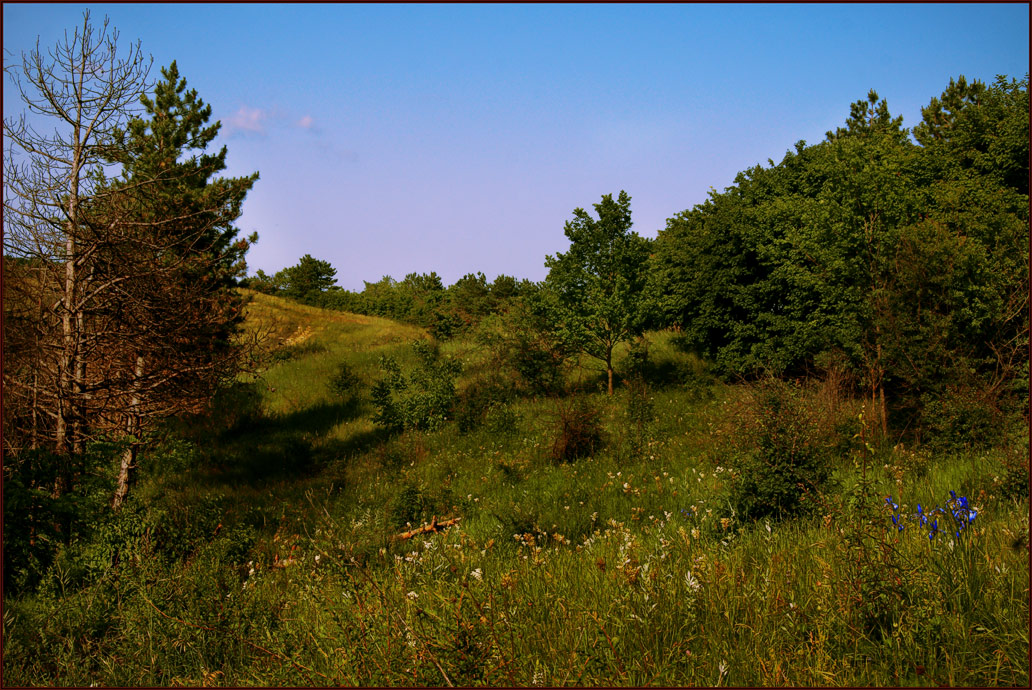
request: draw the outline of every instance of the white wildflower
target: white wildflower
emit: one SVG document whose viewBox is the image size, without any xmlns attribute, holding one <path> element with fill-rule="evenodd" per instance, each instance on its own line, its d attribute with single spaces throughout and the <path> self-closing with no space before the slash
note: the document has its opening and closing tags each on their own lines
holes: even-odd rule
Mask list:
<svg viewBox="0 0 1032 690">
<path fill-rule="evenodd" d="M 482 571 L 479 567 L 471 572 L 471 576 L 475 579 L 479 581 L 483 580 L 482 579 Z"/>
<path fill-rule="evenodd" d="M 414 591 L 409 591 L 406 596 L 411 600 L 414 600 L 418 598 L 418 594 Z"/>
<path fill-rule="evenodd" d="M 684 580 L 686 587 L 690 590 L 694 592 L 701 590 L 701 583 L 695 578 L 690 570 L 688 570 L 685 575 Z"/>
</svg>

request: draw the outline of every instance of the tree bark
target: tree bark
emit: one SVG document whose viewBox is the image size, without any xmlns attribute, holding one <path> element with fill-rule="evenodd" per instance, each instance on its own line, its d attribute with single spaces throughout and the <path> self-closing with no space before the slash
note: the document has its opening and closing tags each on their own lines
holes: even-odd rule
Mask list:
<svg viewBox="0 0 1032 690">
<path fill-rule="evenodd" d="M 139 389 L 144 373 L 144 358 L 137 354 L 129 409 L 126 419 L 126 434 L 129 439 L 129 444 L 123 452 L 112 505 L 114 510 L 118 510 L 124 502 L 133 479 L 139 447 L 140 420 L 139 409 L 140 404 Z"/>
</svg>

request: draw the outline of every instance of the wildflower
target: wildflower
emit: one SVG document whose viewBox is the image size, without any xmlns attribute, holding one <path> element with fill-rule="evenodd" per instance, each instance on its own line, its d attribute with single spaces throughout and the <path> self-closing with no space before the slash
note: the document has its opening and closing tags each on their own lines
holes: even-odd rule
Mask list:
<svg viewBox="0 0 1032 690">
<path fill-rule="evenodd" d="M 475 579 L 479 581 L 483 580 L 482 579 L 482 571 L 479 567 L 471 572 L 471 576 Z"/>
<path fill-rule="evenodd" d="M 406 595 L 410 600 L 414 600 L 418 598 L 418 594 L 417 593 L 413 591 L 409 591 Z"/>
</svg>

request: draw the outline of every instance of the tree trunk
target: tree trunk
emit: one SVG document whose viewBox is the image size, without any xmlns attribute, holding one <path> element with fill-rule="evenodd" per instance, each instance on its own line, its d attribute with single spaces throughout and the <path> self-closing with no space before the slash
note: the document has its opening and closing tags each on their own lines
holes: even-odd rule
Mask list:
<svg viewBox="0 0 1032 690">
<path fill-rule="evenodd" d="M 884 385 L 880 384 L 878 389 L 879 401 L 879 412 L 882 440 L 889 438 L 888 437 L 887 405 L 885 396 Z"/>
<path fill-rule="evenodd" d="M 605 361 L 607 370 L 608 382 L 608 395 L 612 396 L 614 392 L 613 382 L 612 352 L 613 348 L 610 344 L 606 351 L 606 357 Z"/>
<path fill-rule="evenodd" d="M 137 354 L 132 387 L 132 394 L 126 424 L 126 434 L 130 439 L 130 443 L 123 453 L 112 506 L 114 510 L 118 510 L 124 502 L 134 477 L 134 472 L 140 443 L 139 439 L 140 425 L 139 407 L 140 403 L 139 392 L 140 382 L 144 373 L 144 358 Z"/>
</svg>

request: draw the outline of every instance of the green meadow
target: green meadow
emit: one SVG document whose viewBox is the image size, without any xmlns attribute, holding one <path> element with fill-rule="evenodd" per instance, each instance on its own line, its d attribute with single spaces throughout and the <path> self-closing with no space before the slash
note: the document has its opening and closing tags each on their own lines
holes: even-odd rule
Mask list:
<svg viewBox="0 0 1032 690">
<path fill-rule="evenodd" d="M 112 513 L 110 455 L 100 455 L 96 481 L 79 492 L 77 539 L 59 546 L 49 566 L 4 574 L 25 579 L 24 593 L 4 598 L 3 667 L 5 685 L 202 686 L 332 685 L 391 686 L 858 686 L 1029 686 L 1029 592 L 1027 427 L 981 449 L 873 443 L 863 403 L 832 378 L 798 384 L 722 383 L 668 331 L 647 332 L 649 363 L 645 373 L 606 396 L 605 374 L 586 361 L 567 370 L 563 395 L 508 394 L 479 411 L 470 393 L 497 364 L 471 336 L 445 341 L 439 355 L 463 365 L 454 381 L 459 403 L 435 429 L 391 431 L 376 422 L 372 391 L 384 374 L 381 357 L 392 356 L 403 373 L 417 365 L 412 341 L 430 338 L 424 329 L 381 318 L 329 311 L 250 291 L 246 329 L 264 342 L 261 369 L 220 394 L 205 414 L 178 421 L 153 439 L 126 505 Z M 766 481 L 757 463 L 772 444 L 796 458 L 796 443 L 820 452 L 821 490 L 803 492 L 793 514 L 747 518 L 741 487 Z M 343 363 L 352 376 L 346 385 L 332 385 Z M 615 370 L 626 371 L 627 345 L 617 352 Z"/>
</svg>

